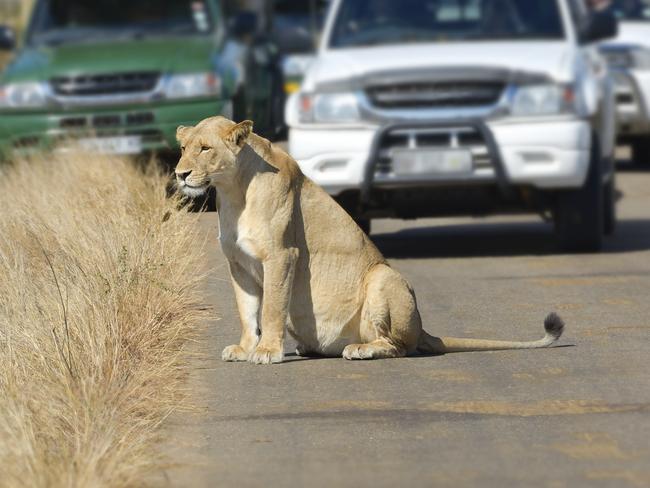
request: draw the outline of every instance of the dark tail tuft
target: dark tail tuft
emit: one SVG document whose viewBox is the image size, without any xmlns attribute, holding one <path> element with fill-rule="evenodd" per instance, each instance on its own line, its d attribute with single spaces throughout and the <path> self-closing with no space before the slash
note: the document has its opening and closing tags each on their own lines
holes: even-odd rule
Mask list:
<svg viewBox="0 0 650 488">
<path fill-rule="evenodd" d="M 564 329 L 565 324 L 561 317 L 557 314 L 553 312 L 548 315 L 544 321 L 544 325 L 546 333 L 551 336 L 557 340 L 562 334 Z"/>
</svg>

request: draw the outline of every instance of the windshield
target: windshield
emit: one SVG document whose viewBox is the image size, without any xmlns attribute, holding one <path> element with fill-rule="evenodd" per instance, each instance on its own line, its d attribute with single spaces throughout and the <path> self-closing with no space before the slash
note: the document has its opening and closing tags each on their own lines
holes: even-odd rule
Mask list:
<svg viewBox="0 0 650 488">
<path fill-rule="evenodd" d="M 613 8 L 615 15 L 619 20 L 640 21 L 650 21 L 650 0 L 617 0 L 613 2 Z"/>
<path fill-rule="evenodd" d="M 41 0 L 37 6 L 28 41 L 33 44 L 56 44 L 70 42 L 92 41 L 98 39 L 122 37 L 142 37 L 150 35 L 187 35 L 206 34 L 212 31 L 211 17 L 209 13 L 209 7 L 204 1 L 190 0 Z"/>
<path fill-rule="evenodd" d="M 556 0 L 343 0 L 337 15 L 330 43 L 331 47 L 354 47 L 413 42 L 435 42 L 479 40 L 540 39 L 560 39 L 564 37 L 562 21 Z"/>
<path fill-rule="evenodd" d="M 329 2 L 325 0 L 315 0 L 298 2 L 294 0 L 277 0 L 274 5 L 273 36 L 276 43 L 283 53 L 309 53 L 315 51 L 315 41 L 323 25 L 325 13 Z"/>
</svg>

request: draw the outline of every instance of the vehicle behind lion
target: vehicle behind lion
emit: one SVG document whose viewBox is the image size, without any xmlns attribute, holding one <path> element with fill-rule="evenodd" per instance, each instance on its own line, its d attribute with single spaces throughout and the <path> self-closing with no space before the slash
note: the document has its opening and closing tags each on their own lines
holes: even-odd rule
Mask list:
<svg viewBox="0 0 650 488">
<path fill-rule="evenodd" d="M 282 82 L 276 55 L 270 40 L 250 39 L 258 26 L 236 11 L 229 19 L 224 12 L 224 0 L 98 0 L 36 0 L 26 31 L 9 66 L 0 77 L 0 156 L 18 155 L 59 146 L 74 138 L 84 149 L 111 154 L 138 154 L 151 151 L 176 150 L 175 129 L 179 124 L 191 124 L 213 114 L 255 118 L 264 134 L 274 135 L 281 124 Z M 15 43 L 11 31 L 4 25 L 0 33 L 0 49 L 11 49 Z"/>
<path fill-rule="evenodd" d="M 647 164 L 650 160 L 650 0 L 626 0 L 613 2 L 613 11 L 619 20 L 619 33 L 616 38 L 605 42 L 601 47 L 601 51 L 607 60 L 614 77 L 616 89 L 616 108 L 618 124 L 618 138 L 620 142 L 631 146 L 631 157 L 636 163 Z"/>
<path fill-rule="evenodd" d="M 290 98 L 285 109 L 289 129 L 289 150 L 306 174 L 336 198 L 366 231 L 372 219 L 381 217 L 412 218 L 435 216 L 533 212 L 555 223 L 559 248 L 568 251 L 595 251 L 601 248 L 603 236 L 615 231 L 615 191 L 613 157 L 615 134 L 613 85 L 596 42 L 616 34 L 616 22 L 609 12 L 591 12 L 582 0 L 453 0 L 442 2 L 434 0 L 337 0 L 332 3 L 316 60 L 309 66 L 301 90 Z"/>
</svg>

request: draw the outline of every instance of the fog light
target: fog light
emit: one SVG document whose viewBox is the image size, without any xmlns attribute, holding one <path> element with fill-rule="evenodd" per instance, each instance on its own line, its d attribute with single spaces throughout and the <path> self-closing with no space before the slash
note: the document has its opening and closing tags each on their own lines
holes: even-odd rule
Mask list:
<svg viewBox="0 0 650 488">
<path fill-rule="evenodd" d="M 554 161 L 553 157 L 547 153 L 543 152 L 525 152 L 520 154 L 525 162 L 530 164 L 551 163 Z"/>
<path fill-rule="evenodd" d="M 338 170 L 345 168 L 347 164 L 347 160 L 330 160 L 322 162 L 318 167 L 319 172 L 330 172 Z"/>
<path fill-rule="evenodd" d="M 298 92 L 300 88 L 300 83 L 296 82 L 290 82 L 286 81 L 284 85 L 284 89 L 286 94 L 292 94 Z"/>
</svg>

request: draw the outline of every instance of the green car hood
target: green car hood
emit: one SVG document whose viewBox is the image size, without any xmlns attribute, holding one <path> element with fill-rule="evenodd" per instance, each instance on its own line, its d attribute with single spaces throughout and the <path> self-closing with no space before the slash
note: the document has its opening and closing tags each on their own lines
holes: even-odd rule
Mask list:
<svg viewBox="0 0 650 488">
<path fill-rule="evenodd" d="M 158 71 L 167 73 L 204 71 L 214 69 L 216 44 L 213 37 L 177 37 L 140 40 L 66 44 L 57 46 L 27 46 L 20 51 L 0 79 L 3 82 L 46 80 L 55 76 L 136 71 Z"/>
</svg>

